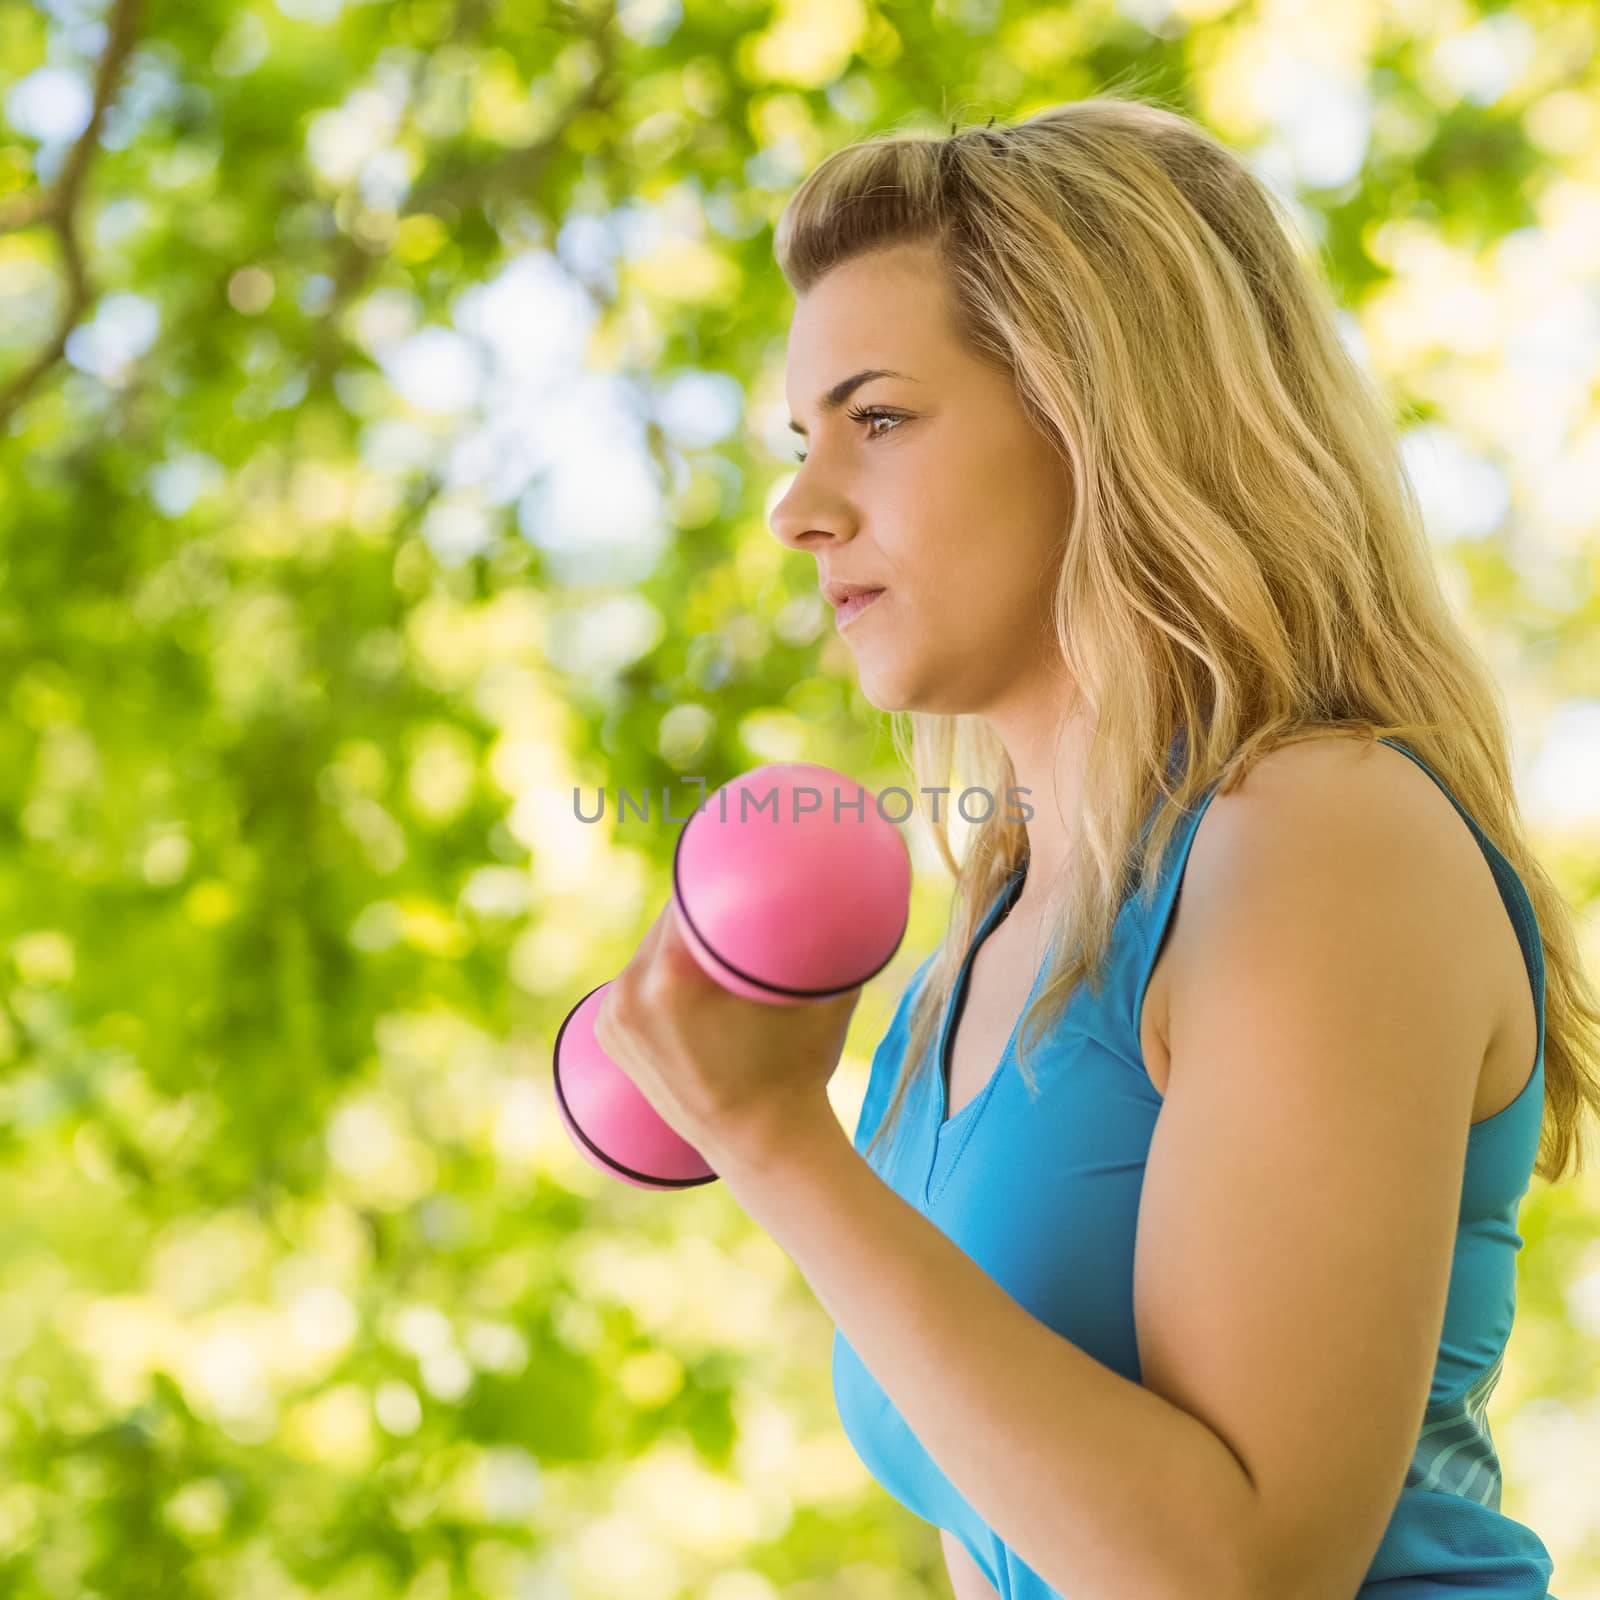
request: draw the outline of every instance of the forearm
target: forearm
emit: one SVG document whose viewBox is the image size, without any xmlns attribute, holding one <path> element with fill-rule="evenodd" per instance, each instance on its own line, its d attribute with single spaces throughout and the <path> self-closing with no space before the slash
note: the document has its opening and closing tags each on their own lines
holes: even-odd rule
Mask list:
<svg viewBox="0 0 1600 1600">
<path fill-rule="evenodd" d="M 836 1324 L 950 1483 L 1034 1572 L 1071 1600 L 1193 1600 L 1245 1600 L 1259 1523 L 1255 1490 L 1233 1452 L 1201 1420 L 1105 1366 L 1029 1314 L 937 1227 L 889 1188 L 856 1151 L 831 1115 L 778 1162 L 716 1168 L 745 1209 L 788 1253 Z"/>
</svg>

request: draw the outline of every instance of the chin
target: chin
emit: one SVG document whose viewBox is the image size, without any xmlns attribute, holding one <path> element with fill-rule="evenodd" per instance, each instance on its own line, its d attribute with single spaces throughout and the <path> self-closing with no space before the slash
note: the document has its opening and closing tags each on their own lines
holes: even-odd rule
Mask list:
<svg viewBox="0 0 1600 1600">
<path fill-rule="evenodd" d="M 946 697 L 925 686 L 920 687 L 889 679 L 868 670 L 859 675 L 859 684 L 862 694 L 875 709 L 887 713 L 919 712 L 926 713 L 941 713 L 950 709 L 945 703 Z"/>
<path fill-rule="evenodd" d="M 922 709 L 913 703 L 915 696 L 909 696 L 901 685 L 885 681 L 881 676 L 870 672 L 863 672 L 858 674 L 858 685 L 863 696 L 876 710 L 888 713 Z"/>
<path fill-rule="evenodd" d="M 863 693 L 868 702 L 878 711 L 890 714 L 925 710 L 927 708 L 908 698 L 884 695 L 867 689 L 863 685 Z"/>
</svg>

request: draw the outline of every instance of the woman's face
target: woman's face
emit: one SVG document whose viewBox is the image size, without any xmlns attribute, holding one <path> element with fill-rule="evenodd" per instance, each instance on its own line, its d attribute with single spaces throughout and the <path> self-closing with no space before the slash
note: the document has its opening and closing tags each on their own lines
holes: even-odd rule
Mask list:
<svg viewBox="0 0 1600 1600">
<path fill-rule="evenodd" d="M 1046 669 L 1050 585 L 1070 511 L 1067 468 L 1025 415 L 1010 378 L 960 345 L 946 308 L 939 260 L 930 247 L 903 246 L 841 264 L 798 300 L 789 335 L 786 391 L 806 456 L 791 486 L 770 515 L 780 542 L 816 556 L 818 582 L 880 587 L 883 592 L 843 627 L 866 697 L 881 710 L 976 714 L 997 705 Z M 823 395 L 864 369 L 895 372 L 860 383 L 833 409 L 824 409 Z M 885 415 L 862 420 L 867 408 Z"/>
</svg>

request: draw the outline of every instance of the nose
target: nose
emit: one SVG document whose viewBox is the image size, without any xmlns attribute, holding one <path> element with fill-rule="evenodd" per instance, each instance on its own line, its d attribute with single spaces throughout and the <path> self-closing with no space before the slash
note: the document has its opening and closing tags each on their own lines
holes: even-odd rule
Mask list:
<svg viewBox="0 0 1600 1600">
<path fill-rule="evenodd" d="M 835 542 L 849 542 L 855 534 L 855 520 L 846 506 L 836 503 L 830 508 L 826 502 L 820 502 L 811 490 L 802 486 L 803 472 L 769 514 L 771 533 L 782 544 L 791 549 L 813 553 Z"/>
</svg>

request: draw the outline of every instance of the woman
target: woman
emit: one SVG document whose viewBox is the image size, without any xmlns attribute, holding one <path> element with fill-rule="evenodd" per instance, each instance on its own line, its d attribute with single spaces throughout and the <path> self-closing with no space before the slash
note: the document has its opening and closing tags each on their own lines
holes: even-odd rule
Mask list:
<svg viewBox="0 0 1600 1600">
<path fill-rule="evenodd" d="M 1514 1316 L 1517 1207 L 1531 1180 L 1581 1168 L 1580 1114 L 1599 1108 L 1600 998 L 1583 971 L 1569 908 L 1531 853 L 1517 812 L 1497 691 L 1441 595 L 1385 409 L 1335 335 L 1330 299 L 1266 188 L 1194 122 L 1152 105 L 1107 95 L 943 139 L 877 137 L 829 156 L 789 200 L 776 232 L 777 259 L 796 296 L 787 381 L 803 463 L 770 518 L 782 542 L 813 557 L 870 702 L 911 716 L 910 762 L 924 793 L 988 792 L 964 859 L 935 831 L 956 886 L 948 934 L 914 974 L 877 1049 L 853 1142 L 828 1113 L 825 1089 L 853 1006 L 765 1007 L 719 993 L 681 948 L 665 915 L 613 989 L 600 1040 L 797 1263 L 835 1322 L 834 1388 L 845 1431 L 884 1488 L 941 1530 L 958 1600 L 1257 1600 L 1477 1591 L 1545 1597 L 1553 1564 L 1537 1533 L 1500 1512 L 1500 1471 L 1484 1415 Z"/>
</svg>

